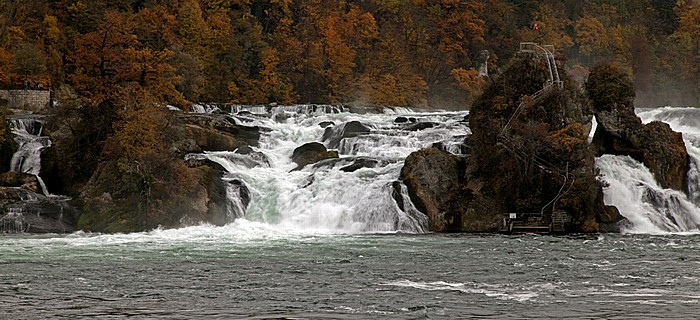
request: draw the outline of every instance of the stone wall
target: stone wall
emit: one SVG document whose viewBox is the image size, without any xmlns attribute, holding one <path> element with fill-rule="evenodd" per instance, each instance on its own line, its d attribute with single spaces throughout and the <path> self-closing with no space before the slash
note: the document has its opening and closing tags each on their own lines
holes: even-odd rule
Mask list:
<svg viewBox="0 0 700 320">
<path fill-rule="evenodd" d="M 40 113 L 49 107 L 51 98 L 50 95 L 50 91 L 46 90 L 0 90 L 0 100 L 6 100 L 9 108 L 14 109 L 19 109 L 33 112 L 34 113 Z"/>
</svg>

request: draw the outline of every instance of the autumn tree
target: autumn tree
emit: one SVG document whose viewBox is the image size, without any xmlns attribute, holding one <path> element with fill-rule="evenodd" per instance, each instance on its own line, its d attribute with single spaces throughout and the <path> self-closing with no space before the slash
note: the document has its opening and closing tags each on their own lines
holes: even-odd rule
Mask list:
<svg viewBox="0 0 700 320">
<path fill-rule="evenodd" d="M 580 18 L 575 24 L 576 38 L 576 42 L 580 53 L 586 56 L 590 59 L 595 58 L 603 58 L 608 50 L 609 46 L 607 33 L 605 28 L 599 20 L 592 16 L 587 15 Z"/>
</svg>

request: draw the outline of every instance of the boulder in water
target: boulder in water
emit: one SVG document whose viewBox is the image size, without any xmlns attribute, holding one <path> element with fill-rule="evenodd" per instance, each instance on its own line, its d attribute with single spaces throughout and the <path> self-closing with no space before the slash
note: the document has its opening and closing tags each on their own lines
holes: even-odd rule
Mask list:
<svg viewBox="0 0 700 320">
<path fill-rule="evenodd" d="M 465 179 L 466 159 L 435 148 L 427 148 L 412 153 L 406 158 L 404 166 L 401 171 L 400 178 L 406 184 L 411 200 L 418 210 L 426 214 L 429 220 L 429 230 L 437 232 L 455 232 L 459 231 L 486 232 L 497 231 L 501 219 L 495 216 L 478 214 L 474 209 L 479 201 Z"/>
<path fill-rule="evenodd" d="M 323 121 L 318 124 L 321 128 L 325 128 L 330 126 L 334 126 L 336 124 L 332 121 Z"/>
<path fill-rule="evenodd" d="M 351 121 L 335 126 L 326 128 L 324 133 L 320 141 L 327 142 L 327 147 L 333 149 L 338 148 L 341 140 L 346 138 L 360 136 L 368 133 L 372 130 L 369 127 L 363 124 L 358 121 Z"/>
<path fill-rule="evenodd" d="M 310 142 L 296 148 L 293 152 L 291 157 L 292 161 L 299 165 L 294 169 L 296 170 L 300 169 L 309 164 L 312 164 L 322 160 L 333 158 L 338 158 L 338 152 L 334 150 L 328 151 L 324 145 L 320 143 L 316 142 Z"/>
<path fill-rule="evenodd" d="M 430 128 L 437 126 L 437 123 L 431 122 L 417 122 L 403 127 L 404 130 L 411 131 L 418 131 Z"/>
<path fill-rule="evenodd" d="M 410 120 L 408 118 L 403 116 L 401 116 L 397 117 L 394 121 L 394 123 L 406 123 Z"/>
<path fill-rule="evenodd" d="M 362 168 L 373 168 L 377 166 L 380 162 L 379 160 L 366 157 L 358 157 L 354 159 L 352 164 L 340 168 L 341 171 L 348 172 L 353 172 Z"/>
</svg>

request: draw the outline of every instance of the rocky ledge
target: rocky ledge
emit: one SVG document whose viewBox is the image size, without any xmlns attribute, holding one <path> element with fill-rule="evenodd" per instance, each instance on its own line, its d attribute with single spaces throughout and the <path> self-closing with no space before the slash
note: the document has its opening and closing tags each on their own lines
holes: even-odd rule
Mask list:
<svg viewBox="0 0 700 320">
<path fill-rule="evenodd" d="M 536 55 L 524 54 L 487 88 L 470 110 L 469 120 L 472 133 L 466 140 L 468 156 L 457 156 L 432 147 L 412 153 L 406 160 L 400 176 L 417 208 L 428 216 L 431 231 L 441 232 L 497 232 L 508 213 L 526 213 L 540 218 L 545 223 L 554 217 L 554 210 L 565 213 L 564 232 L 618 232 L 625 221 L 616 207 L 604 205 L 602 183 L 597 179 L 598 171 L 595 166 L 595 156 L 608 153 L 629 155 L 648 166 L 662 186 L 681 190 L 688 168 L 688 158 L 681 135 L 673 131 L 665 124 L 656 121 L 643 126 L 633 109 L 634 90 L 627 76 L 612 66 L 602 66 L 593 70 L 584 91 L 564 77 L 564 87 L 548 86 L 543 58 Z M 593 142 L 587 143 L 593 116 L 598 123 Z"/>
</svg>

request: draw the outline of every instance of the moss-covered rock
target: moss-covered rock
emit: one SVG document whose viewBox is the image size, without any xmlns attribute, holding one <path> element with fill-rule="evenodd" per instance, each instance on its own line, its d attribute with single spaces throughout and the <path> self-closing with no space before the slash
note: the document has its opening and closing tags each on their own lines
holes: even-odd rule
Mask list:
<svg viewBox="0 0 700 320">
<path fill-rule="evenodd" d="M 594 108 L 598 125 L 593 141 L 598 155 L 606 154 L 627 155 L 643 163 L 653 174 L 660 186 L 677 190 L 682 190 L 688 169 L 688 155 L 682 135 L 673 131 L 667 124 L 656 121 L 644 125 L 634 111 L 633 101 L 635 96 L 632 82 L 626 74 L 614 66 L 608 65 L 602 65 L 593 69 L 586 85 L 587 93 Z"/>
<path fill-rule="evenodd" d="M 77 225 L 78 229 L 101 232 L 131 232 L 148 230 L 158 227 L 177 227 L 205 222 L 220 225 L 227 223 L 226 189 L 221 178 L 223 172 L 207 166 L 192 168 L 187 167 L 182 163 L 175 166 L 176 172 L 160 167 L 160 172 L 171 171 L 165 174 L 178 174 L 172 181 L 164 181 L 163 176 L 148 176 L 148 174 L 121 171 L 116 161 L 107 161 L 100 164 L 92 179 L 88 182 L 79 196 L 83 208 Z"/>
</svg>

